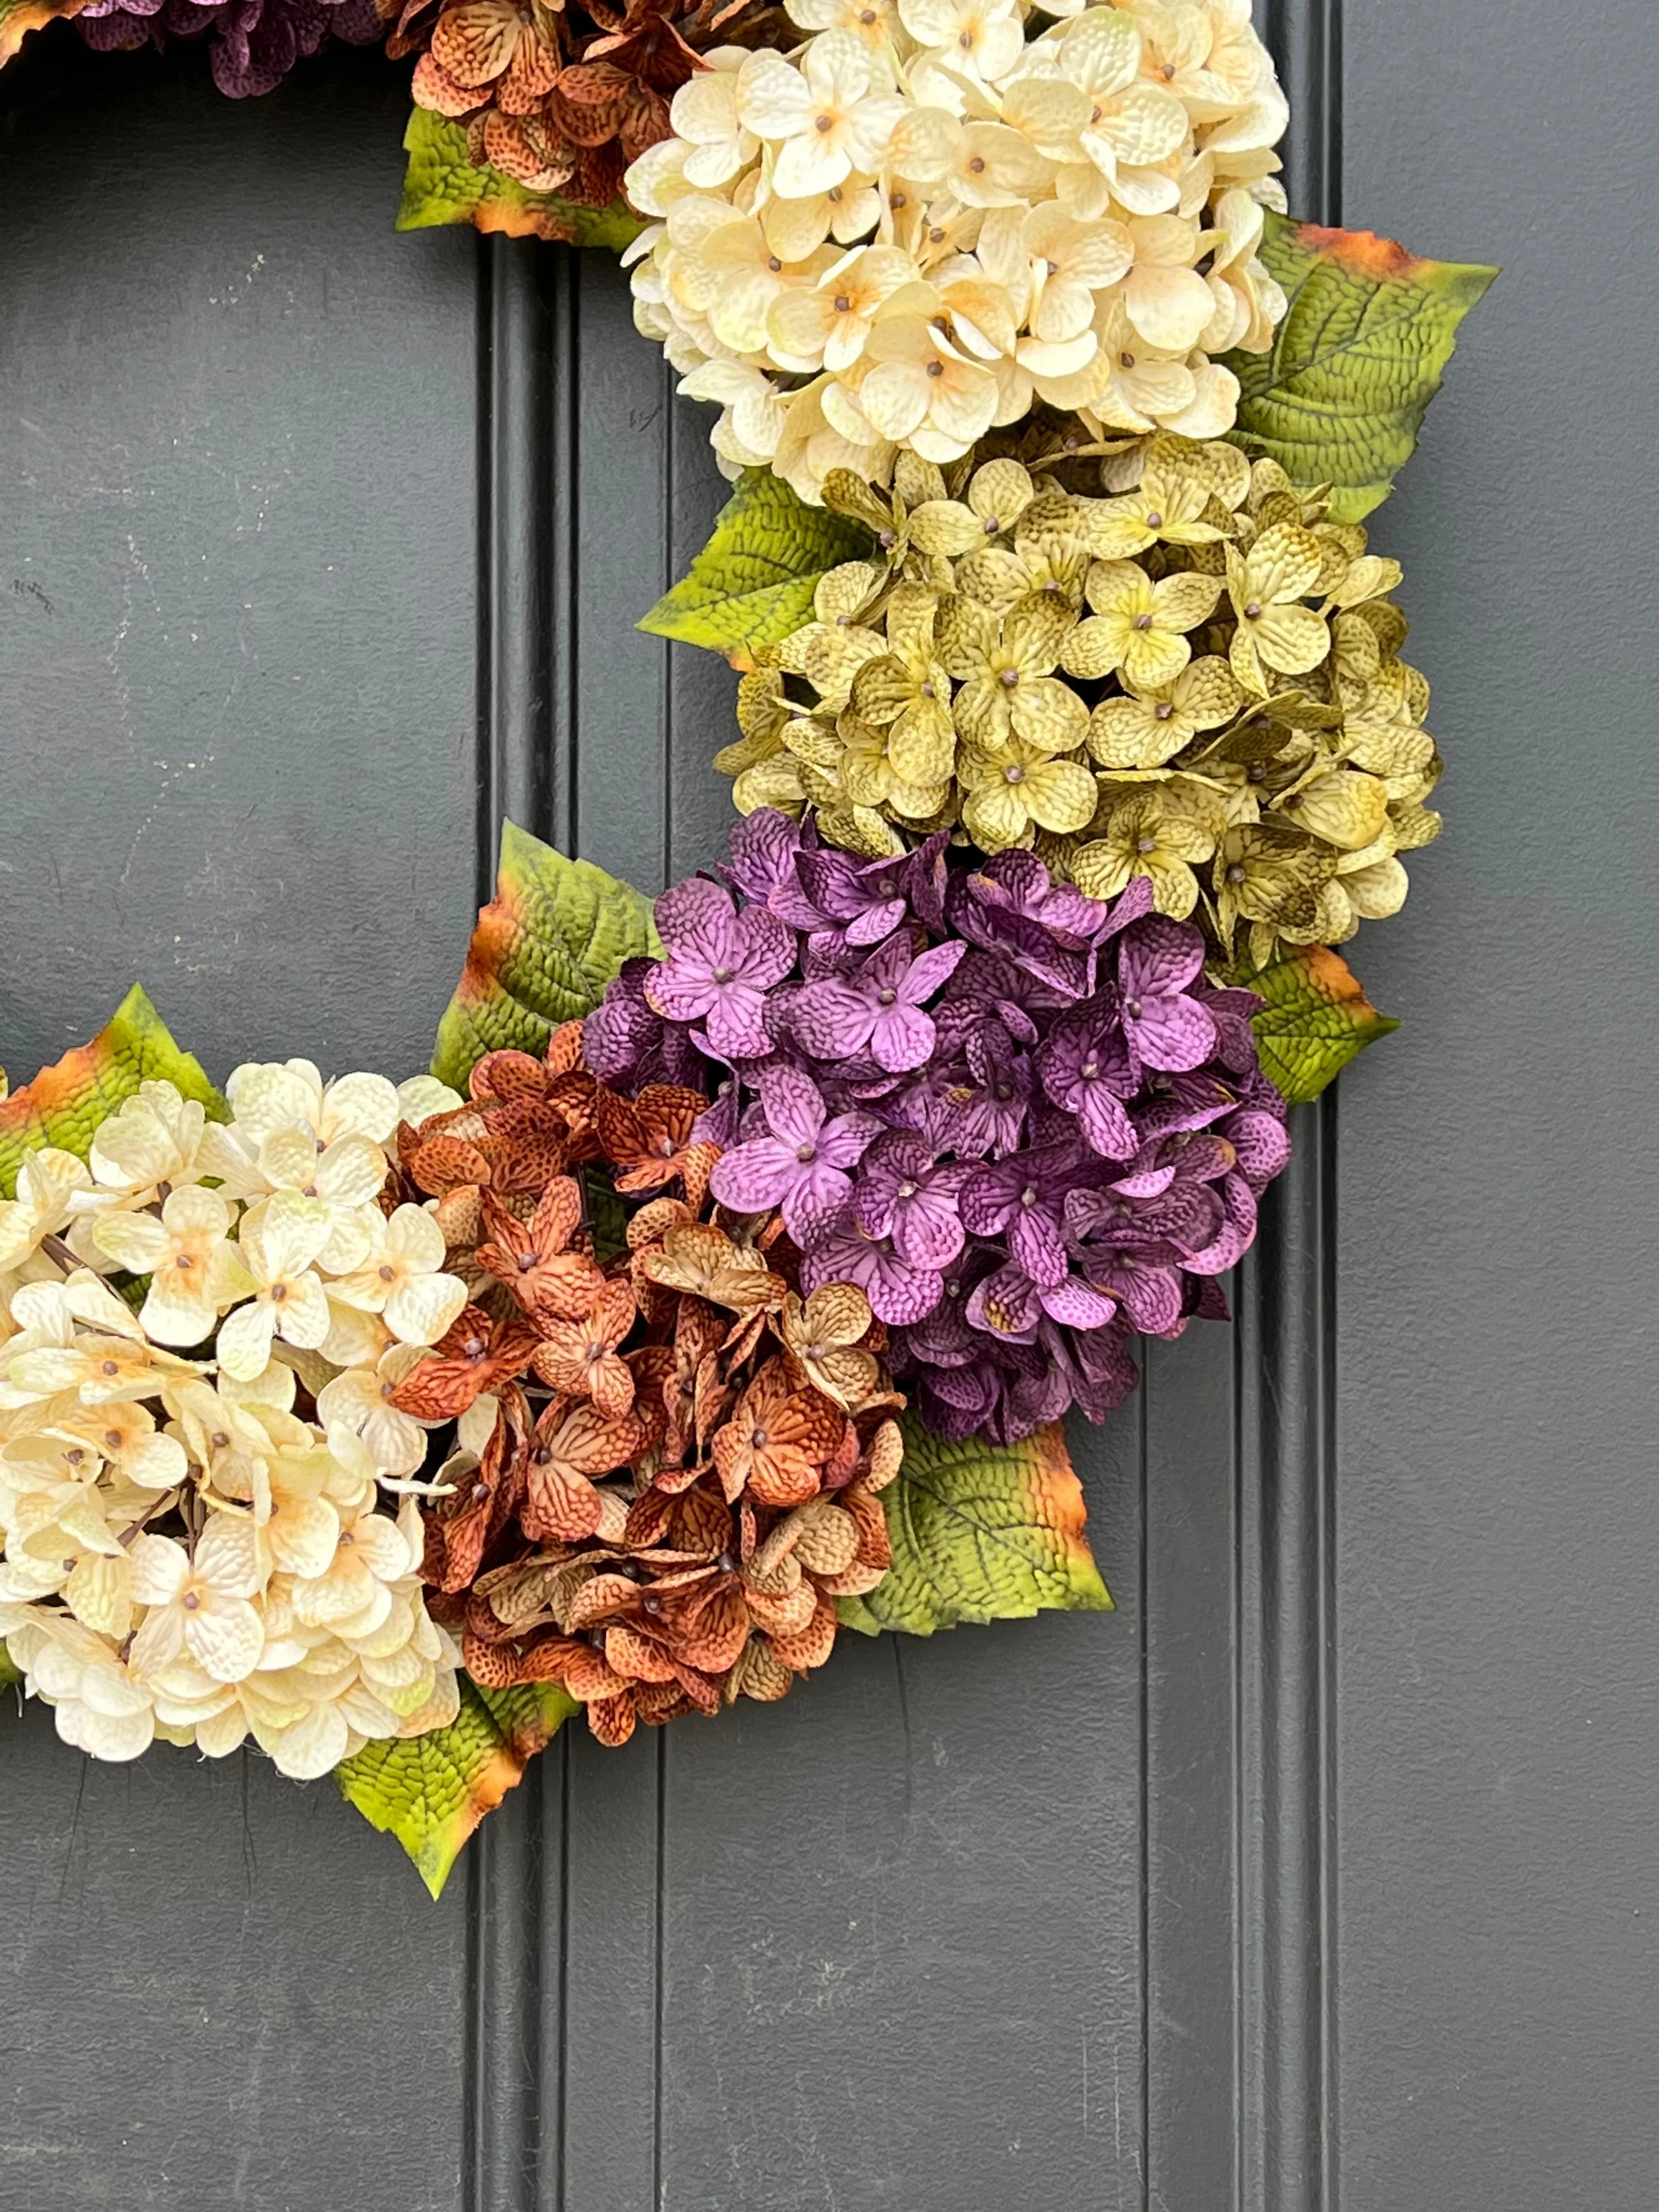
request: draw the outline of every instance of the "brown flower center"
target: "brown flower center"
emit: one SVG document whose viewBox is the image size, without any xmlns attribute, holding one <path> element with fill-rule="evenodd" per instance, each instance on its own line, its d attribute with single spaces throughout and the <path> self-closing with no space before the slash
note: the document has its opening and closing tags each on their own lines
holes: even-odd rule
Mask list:
<svg viewBox="0 0 1659 2212">
<path fill-rule="evenodd" d="M 878 994 L 878 1004 L 884 1007 L 890 1006 L 896 1002 L 897 995 L 896 990 L 890 986 L 883 988 Z"/>
<path fill-rule="evenodd" d="M 944 374 L 944 364 L 935 358 L 927 364 L 927 374 L 931 378 L 938 379 Z"/>
<path fill-rule="evenodd" d="M 1134 618 L 1133 626 L 1135 630 L 1142 632 L 1149 631 L 1152 628 L 1153 617 L 1151 612 L 1144 612 Z"/>
<path fill-rule="evenodd" d="M 1137 840 L 1136 851 L 1142 854 L 1150 854 L 1157 849 L 1157 838 L 1148 833 Z"/>
<path fill-rule="evenodd" d="M 716 984 L 723 986 L 731 982 L 733 978 L 733 970 L 727 965 L 716 965 L 712 971 L 712 979 Z"/>
<path fill-rule="evenodd" d="M 834 118 L 828 113 L 818 115 L 815 121 L 815 128 L 821 133 L 827 134 L 834 126 Z"/>
<path fill-rule="evenodd" d="M 809 1164 L 817 1157 L 817 1149 L 816 1145 L 807 1141 L 798 1147 L 796 1156 L 798 1162 L 803 1164 Z"/>
<path fill-rule="evenodd" d="M 842 294 L 836 295 L 834 301 L 834 309 L 837 313 L 845 314 L 850 312 L 852 304 L 849 295 Z"/>
<path fill-rule="evenodd" d="M 1000 673 L 1000 680 L 1005 688 L 1009 689 L 1016 688 L 1019 681 L 1019 672 L 1016 669 L 1010 668 L 1003 670 Z"/>
<path fill-rule="evenodd" d="M 971 173 L 980 174 L 984 172 L 986 165 L 983 157 L 976 155 L 971 158 L 968 166 Z"/>
</svg>

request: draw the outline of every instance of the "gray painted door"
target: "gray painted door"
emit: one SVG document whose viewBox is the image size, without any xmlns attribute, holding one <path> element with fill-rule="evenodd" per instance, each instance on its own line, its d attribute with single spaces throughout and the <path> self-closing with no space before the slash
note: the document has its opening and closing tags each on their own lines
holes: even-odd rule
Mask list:
<svg viewBox="0 0 1659 2212">
<path fill-rule="evenodd" d="M 1659 1112 L 1641 1050 L 1659 875 L 1644 817 L 1658 462 L 1644 437 L 1656 283 L 1633 239 L 1659 108 L 1659 21 L 1638 0 L 1597 0 L 1572 37 L 1556 7 L 1287 0 L 1267 11 L 1297 104 L 1295 199 L 1442 253 L 1507 262 L 1376 543 L 1401 557 L 1446 755 L 1449 838 L 1420 864 L 1407 912 L 1360 942 L 1372 994 L 1408 1024 L 1299 1123 L 1299 1152 L 1227 1333 L 1157 1353 L 1142 1396 L 1081 1452 L 1116 1615 L 849 1646 L 795 1698 L 605 1753 L 562 1741 L 488 1830 L 441 1906 L 325 1786 L 299 1790 L 257 1761 L 83 1765 L 35 1711 L 0 1728 L 0 2209 L 452 2212 L 1505 2212 L 1522 2203 L 1650 2212 L 1659 2167 L 1656 1642 L 1649 1595 L 1659 1406 L 1650 1335 L 1628 1318 L 1653 1252 Z M 94 1029 L 135 975 L 214 1068 L 256 1051 L 413 1071 L 453 975 L 502 811 L 653 886 L 708 858 L 722 832 L 729 678 L 629 626 L 704 534 L 718 495 L 698 418 L 675 408 L 612 266 L 463 235 L 394 236 L 402 89 L 372 57 L 334 57 L 263 103 L 220 102 L 198 56 L 94 59 L 52 33 L 0 78 L 0 1058 L 19 1076 Z"/>
</svg>

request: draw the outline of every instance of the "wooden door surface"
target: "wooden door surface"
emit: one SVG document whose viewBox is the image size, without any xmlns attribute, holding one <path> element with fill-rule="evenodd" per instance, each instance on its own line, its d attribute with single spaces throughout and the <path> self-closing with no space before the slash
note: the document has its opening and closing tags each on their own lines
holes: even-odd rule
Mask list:
<svg viewBox="0 0 1659 2212">
<path fill-rule="evenodd" d="M 1239 1326 L 1154 1350 L 1145 1389 L 1103 1431 L 1074 1437 L 1115 1613 L 844 1646 L 799 1695 L 602 1750 L 573 1732 L 488 1825 L 441 1905 L 325 1784 L 296 1788 L 255 1757 L 95 1767 L 59 1746 L 42 1711 L 0 1718 L 0 2178 L 2 2208 L 381 2212 L 1508 2212 L 1521 2203 L 1650 2212 L 1659 2164 L 1654 2075 L 1659 1718 L 1650 1582 L 1659 1392 L 1644 1310 L 1658 1199 L 1649 973 L 1656 924 L 1646 637 L 1659 466 L 1644 428 L 1657 283 L 1635 239 L 1659 104 L 1659 22 L 1640 5 L 1282 0 L 1265 11 L 1293 100 L 1292 204 L 1398 234 L 1425 252 L 1507 263 L 1374 543 L 1399 557 L 1444 753 L 1447 829 L 1401 917 L 1361 939 L 1367 985 L 1407 1025 L 1297 1119 L 1297 1156 L 1237 1295 Z M 16 1081 L 97 1028 L 136 977 L 210 1071 L 285 1053 L 404 1075 L 423 1065 L 507 815 L 651 889 L 710 858 L 726 827 L 729 673 L 631 627 L 704 538 L 720 493 L 705 428 L 632 327 L 625 276 L 603 255 L 393 228 L 407 86 L 375 56 L 334 52 L 261 102 L 221 100 L 198 54 L 96 58 L 53 31 L 0 76 L 0 1057 Z"/>
</svg>

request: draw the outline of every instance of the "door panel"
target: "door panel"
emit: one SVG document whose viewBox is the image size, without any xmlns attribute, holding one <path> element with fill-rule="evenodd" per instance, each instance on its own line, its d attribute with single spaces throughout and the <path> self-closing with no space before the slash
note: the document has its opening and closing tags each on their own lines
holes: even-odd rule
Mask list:
<svg viewBox="0 0 1659 2212">
<path fill-rule="evenodd" d="M 1659 886 L 1650 769 L 1656 718 L 1648 624 L 1658 574 L 1650 363 L 1656 278 L 1613 210 L 1636 204 L 1659 127 L 1659 21 L 1630 0 L 1603 0 L 1565 45 L 1557 12 L 1528 0 L 1495 14 L 1413 3 L 1347 12 L 1344 170 L 1346 210 L 1431 251 L 1508 264 L 1456 362 L 1417 461 L 1376 532 L 1405 563 L 1416 658 L 1433 678 L 1449 834 L 1418 866 L 1406 912 L 1362 940 L 1373 995 L 1408 1024 L 1342 1089 L 1340 1163 L 1340 1913 L 1342 2203 L 1352 2210 L 1554 2203 L 1646 2212 L 1659 2171 L 1655 1989 L 1659 1981 L 1659 1717 L 1650 1569 L 1659 1533 L 1651 1283 L 1658 1185 L 1651 969 Z M 1516 118 L 1548 112 L 1549 151 Z"/>
<path fill-rule="evenodd" d="M 305 73 L 270 101 L 230 105 L 214 93 L 203 56 L 93 58 L 71 36 L 38 40 L 0 80 L 0 714 L 8 784 L 0 832 L 0 1057 L 16 1081 L 100 1026 L 131 981 L 142 976 L 174 1030 L 220 1076 L 246 1054 L 306 1053 L 328 1068 L 422 1066 L 473 906 L 475 360 L 472 240 L 393 235 L 402 100 L 394 79 L 359 57 Z M 97 1767 L 60 1746 L 44 1711 L 0 1722 L 0 1967 L 12 1998 L 0 2023 L 0 2205 L 312 2208 L 345 2175 L 374 2212 L 453 2212 L 461 2160 L 465 1887 L 434 1909 L 406 1866 L 327 1786 L 299 1790 L 254 1758 L 210 1765 L 166 1748 L 131 1768 Z"/>
</svg>

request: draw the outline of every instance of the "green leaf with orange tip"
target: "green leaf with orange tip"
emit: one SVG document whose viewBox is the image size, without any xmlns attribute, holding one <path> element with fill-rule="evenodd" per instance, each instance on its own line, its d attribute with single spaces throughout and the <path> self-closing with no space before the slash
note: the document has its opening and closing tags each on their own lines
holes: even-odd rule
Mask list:
<svg viewBox="0 0 1659 2212">
<path fill-rule="evenodd" d="M 440 1026 L 431 1072 L 463 1092 L 472 1066 L 485 1052 L 510 1047 L 540 1054 L 554 1026 L 591 1012 L 626 959 L 641 956 L 661 957 L 648 896 L 590 863 L 568 858 L 509 822 L 503 824 L 496 896 L 479 914 L 459 984 Z"/>
<path fill-rule="evenodd" d="M 15 55 L 26 34 L 58 17 L 69 18 L 80 13 L 88 0 L 0 0 L 0 67 Z"/>
<path fill-rule="evenodd" d="M 737 665 L 751 665 L 754 647 L 779 642 L 812 619 L 814 591 L 820 577 L 830 568 L 868 555 L 873 544 L 870 530 L 842 516 L 805 503 L 788 484 L 768 470 L 748 470 L 717 518 L 713 533 L 688 573 L 637 624 L 641 630 L 726 653 Z"/>
<path fill-rule="evenodd" d="M 1241 402 L 1231 440 L 1252 455 L 1274 458 L 1297 487 L 1331 486 L 1331 518 L 1337 522 L 1358 522 L 1387 498 L 1398 471 L 1414 450 L 1425 409 L 1439 389 L 1462 321 L 1499 273 L 1495 267 L 1439 262 L 1412 256 L 1395 242 L 1373 234 L 1302 225 L 1269 211 L 1260 257 L 1286 294 L 1290 306 L 1267 355 L 1233 352 L 1224 359 L 1241 385 Z"/>
<path fill-rule="evenodd" d="M 436 1900 L 464 1845 L 483 1820 L 521 1779 L 530 1759 L 544 1748 L 566 1719 L 580 1708 L 556 1686 L 537 1685 L 501 1692 L 483 1690 L 463 1675 L 460 1713 L 453 1724 L 419 1737 L 370 1743 L 336 1771 L 342 1792 L 375 1828 L 395 1834 Z"/>
<path fill-rule="evenodd" d="M 1364 989 L 1339 954 L 1327 946 L 1307 946 L 1247 980 L 1249 987 L 1267 1002 L 1253 1018 L 1261 1068 L 1291 1103 L 1304 1103 L 1317 1097 L 1341 1069 L 1367 1045 L 1401 1026 L 1397 1019 L 1382 1015 L 1367 1000 Z"/>
<path fill-rule="evenodd" d="M 621 252 L 646 226 L 620 198 L 603 210 L 577 206 L 556 193 L 536 192 L 494 168 L 472 165 L 465 125 L 417 107 L 412 113 L 403 141 L 410 159 L 396 227 L 402 231 L 469 222 L 479 230 Z"/>
<path fill-rule="evenodd" d="M 142 987 L 134 985 L 107 1027 L 89 1043 L 75 1048 L 0 1103 L 0 1195 L 14 1195 L 19 1168 L 26 1152 L 50 1145 L 86 1158 L 97 1127 L 148 1080 L 170 1080 L 185 1097 L 201 1101 L 211 1120 L 228 1119 L 227 1105 L 194 1057 L 179 1048 Z"/>
<path fill-rule="evenodd" d="M 1048 1424 L 1019 1443 L 1003 1446 L 979 1438 L 952 1443 L 929 1434 L 913 1413 L 902 1419 L 906 1451 L 900 1473 L 882 1493 L 894 1562 L 884 1579 L 866 1595 L 837 1601 L 842 1625 L 868 1634 L 890 1630 L 924 1635 L 957 1626 L 1030 1617 L 1042 1610 L 1103 1611 L 1113 1605 L 1085 1537 L 1085 1510 L 1060 1423 Z"/>
</svg>

